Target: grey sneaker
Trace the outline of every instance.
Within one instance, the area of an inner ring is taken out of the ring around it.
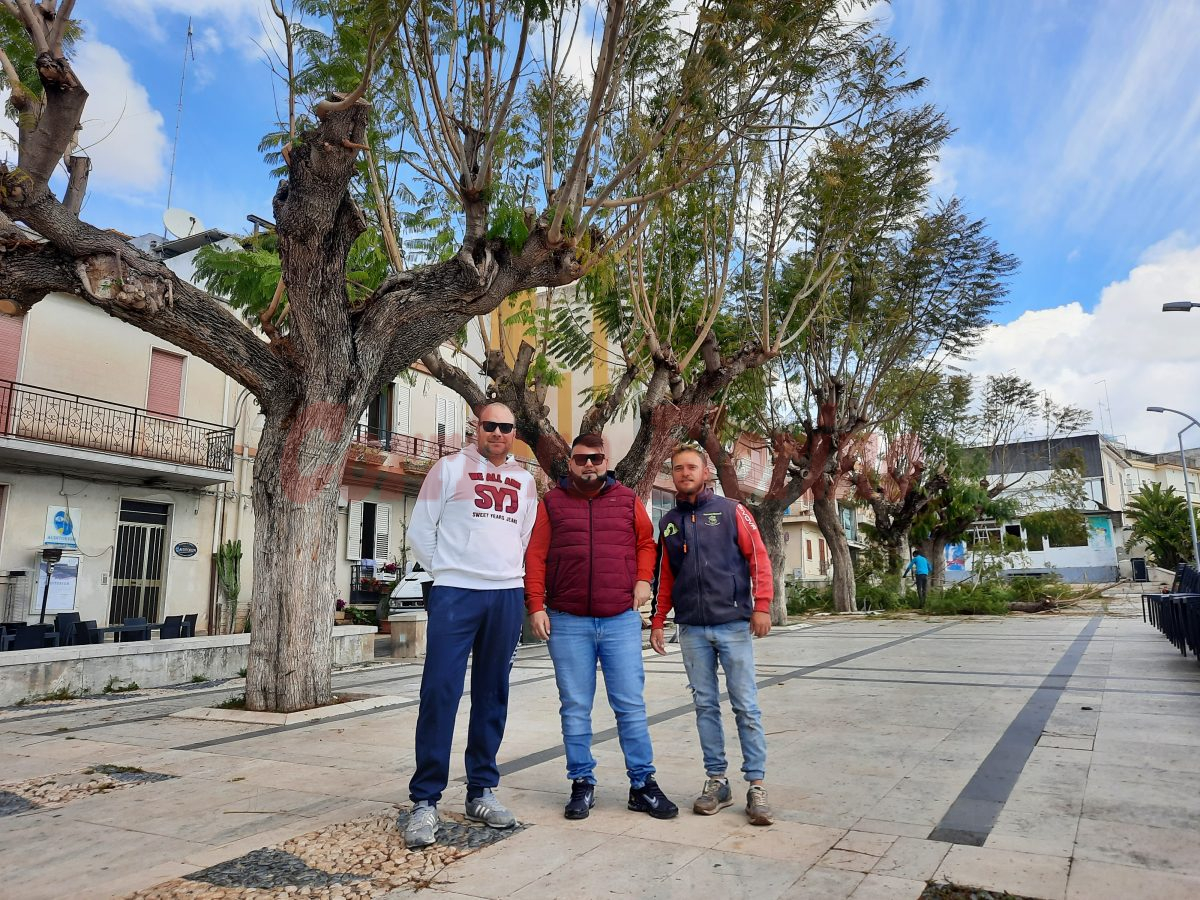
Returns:
[[[505,807],[500,803],[491,790],[487,789],[480,797],[466,802],[465,813],[467,818],[487,825],[491,827],[500,829],[513,827],[516,823],[515,816]]]
[[[436,834],[440,821],[436,807],[425,804],[414,806],[404,830],[404,841],[408,849],[416,849],[434,844],[436,840]]]
[[[702,792],[693,803],[693,813],[700,815],[711,815],[726,807],[732,805],[732,794],[727,779],[720,777],[707,777]]]
[[[751,785],[747,793],[746,814],[750,824],[758,826],[764,826],[772,824],[771,810],[768,802],[767,791],[762,785]]]

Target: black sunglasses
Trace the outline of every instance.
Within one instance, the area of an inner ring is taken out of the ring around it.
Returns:
[[[605,453],[594,453],[590,454],[576,454],[572,457],[575,464],[582,467],[590,462],[595,465],[603,463],[605,459]]]
[[[515,427],[514,423],[505,423],[489,421],[481,421],[481,426],[485,432],[491,433],[497,430],[506,435],[512,432]]]

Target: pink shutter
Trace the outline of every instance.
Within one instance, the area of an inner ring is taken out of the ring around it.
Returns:
[[[0,314],[0,379],[11,381],[15,381],[17,377],[24,318]]]
[[[180,356],[155,349],[152,353],[147,400],[147,409],[156,414],[168,416],[179,416],[180,408],[184,358]]]

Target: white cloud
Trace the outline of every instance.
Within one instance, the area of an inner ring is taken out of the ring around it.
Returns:
[[[146,88],[135,79],[131,66],[117,50],[103,43],[91,41],[80,44],[73,65],[90,94],[83,116],[80,144],[92,159],[93,171],[89,181],[89,189],[112,193],[130,190],[145,192],[159,188],[164,181],[168,141],[163,129],[163,116],[152,107]]]
[[[273,37],[278,21],[272,12],[269,0],[125,0],[114,6],[113,12],[141,29],[156,42],[179,40],[181,48],[184,34],[183,15],[193,19],[193,43],[197,53],[220,53],[225,46],[232,46],[248,58],[260,58],[262,53],[260,47],[275,43]],[[163,20],[168,16],[178,18],[168,26]],[[177,36],[172,30],[179,27]]]
[[[963,367],[978,376],[1013,371],[1056,399],[1092,411],[1094,428],[1108,432],[1109,410],[1104,411],[1104,429],[1100,428],[1099,404],[1105,401],[1106,380],[1114,431],[1135,448],[1151,452],[1167,451],[1176,445],[1176,433],[1187,420],[1144,412],[1148,405],[1174,407],[1200,418],[1200,353],[1200,309],[1189,313],[1162,313],[1163,301],[1185,299],[1200,301],[1200,242],[1179,233],[1147,250],[1127,278],[1105,287],[1092,313],[1079,302],[1027,312],[1011,323],[991,327],[975,358]],[[1193,429],[1184,437],[1188,446],[1200,446],[1200,433]]]

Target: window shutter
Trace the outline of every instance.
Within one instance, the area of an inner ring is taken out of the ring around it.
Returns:
[[[0,315],[0,379],[11,381],[17,381],[24,317]]]
[[[447,417],[449,406],[445,398],[439,396],[436,400],[436,429],[437,427],[436,439],[439,444],[445,443],[448,431],[447,422]]]
[[[349,506],[349,511],[347,537],[347,548],[346,559],[353,561],[359,561],[361,557],[362,521],[363,517],[363,501],[352,501]]]
[[[375,534],[375,558],[377,562],[377,567],[387,562],[389,558],[390,504],[381,503],[376,505]]]
[[[395,431],[407,435],[411,434],[410,427],[410,387],[403,385],[397,385],[395,389],[396,402]]]
[[[150,412],[166,416],[178,416],[180,412],[184,357],[156,349],[152,351],[147,402],[147,408]]]

